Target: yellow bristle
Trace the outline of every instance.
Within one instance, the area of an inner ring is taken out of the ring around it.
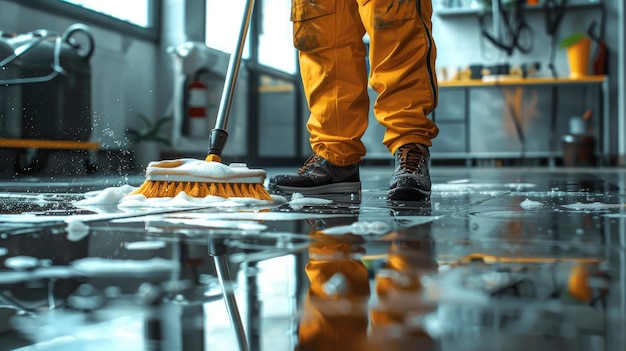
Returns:
[[[146,197],[154,197],[158,196],[160,190],[159,187],[159,183],[157,182],[151,182],[151,185],[146,193]]]
[[[215,183],[210,183],[208,187],[208,190],[207,195],[216,196],[217,191],[217,187],[216,187]]]
[[[251,192],[250,189],[250,184],[248,184],[242,183],[244,184],[239,184],[239,193],[242,194],[238,196],[245,197],[250,197]]]
[[[193,190],[193,183],[191,182],[186,182],[183,190],[185,193],[189,195]]]
[[[246,195],[243,195],[243,184],[237,183],[236,184],[232,184],[233,194],[236,197],[243,197]]]
[[[228,191],[230,195],[230,197],[237,197],[241,196],[238,194],[237,188],[237,184],[235,183],[225,183],[225,187],[228,187]]]
[[[223,185],[222,183],[214,183],[215,187],[214,194],[212,195],[219,196],[220,196],[220,194],[224,197],[228,197],[228,195],[227,195]]]
[[[173,186],[175,190],[174,191],[175,194],[178,194],[184,191],[185,183],[183,182],[173,182],[172,186]]]
[[[189,196],[196,197],[200,197],[200,187],[198,182],[194,182],[190,184],[191,189],[190,190],[188,193]]]
[[[271,195],[270,195],[262,184],[257,183],[252,185],[251,188],[253,192],[250,196],[250,197],[262,200],[266,200],[271,201],[272,199]]]
[[[230,188],[229,184],[225,183],[218,183],[218,190],[219,188],[221,195],[222,193],[224,197],[233,197],[233,193],[231,188]]]
[[[226,183],[225,186],[226,187],[228,188],[229,197],[237,197],[236,189],[235,188],[236,184],[230,183]]]
[[[218,196],[227,198],[232,197],[248,197],[263,200],[272,200],[272,197],[260,183],[215,183],[193,182],[159,181],[153,181],[147,180],[134,191],[130,194],[142,194],[147,197],[174,197],[183,191],[188,195],[194,197]]]
[[[156,182],[152,182],[151,190],[150,193],[152,196],[153,197],[157,194],[161,194],[163,191],[163,186],[162,182],[154,181]]]
[[[252,195],[256,193],[256,192],[254,188],[254,184],[245,184],[245,189],[246,197],[255,197]]]
[[[208,188],[207,183],[201,182],[203,183],[198,183],[199,191],[198,197],[203,197],[207,196],[208,192]]]
[[[170,197],[174,196],[175,189],[171,182],[159,182],[162,183],[161,186],[163,197]]]
[[[149,187],[149,185],[147,181],[145,182],[135,190],[130,193],[129,195],[142,194],[146,191],[145,190]]]
[[[159,194],[163,194],[167,192],[167,183],[165,182],[155,182],[154,190],[155,189],[156,189],[154,193],[157,197],[158,195]]]

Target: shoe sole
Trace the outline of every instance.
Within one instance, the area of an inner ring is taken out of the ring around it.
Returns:
[[[298,187],[278,185],[273,185],[272,188],[276,189],[281,192],[287,194],[299,193],[305,195],[316,195],[335,194],[339,194],[360,193],[361,187],[361,182],[352,182],[350,183],[337,183],[312,187]]]
[[[432,192],[416,188],[403,188],[399,187],[401,188],[390,189],[386,197],[390,200],[409,201],[421,201],[425,200],[429,198]]]

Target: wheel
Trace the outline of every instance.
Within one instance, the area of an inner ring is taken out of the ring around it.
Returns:
[[[92,55],[94,51],[95,44],[94,43],[94,39],[88,27],[85,25],[77,23],[72,25],[66,29],[62,36],[62,40],[66,42],[72,46],[75,50],[77,54],[85,60],[89,60]]]

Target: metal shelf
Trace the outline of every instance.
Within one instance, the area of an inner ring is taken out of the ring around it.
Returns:
[[[558,94],[557,90],[561,87],[580,87],[597,89],[598,95],[597,106],[593,108],[598,110],[599,118],[596,126],[598,142],[596,148],[596,155],[600,165],[608,165],[610,160],[609,99],[609,89],[608,76],[590,76],[577,79],[561,78],[557,79],[549,78],[533,78],[504,80],[500,82],[482,82],[481,80],[440,82],[440,92],[463,94],[463,110],[460,116],[455,115],[460,112],[451,112],[457,117],[438,120],[438,114],[439,110],[435,111],[435,121],[441,128],[439,137],[444,148],[431,150],[431,158],[435,160],[458,159],[500,159],[504,158],[523,159],[544,158],[549,160],[551,165],[555,165],[557,159],[563,156],[558,149],[557,116],[553,111],[558,107],[558,100],[554,99],[550,100],[550,106],[544,107],[548,109],[545,115],[550,116],[546,122],[550,130],[547,135],[536,136],[547,145],[539,150],[528,150],[502,151],[495,143],[492,150],[473,149],[469,147],[474,139],[481,137],[469,127],[480,121],[470,117],[471,104],[475,104],[480,102],[470,98],[470,89],[483,89],[527,87],[546,87],[552,90],[552,94]],[[446,129],[450,131],[448,135],[444,137]],[[454,142],[456,147],[450,147]],[[463,133],[462,138],[458,133]],[[462,129],[456,127],[461,125]],[[488,124],[492,126],[497,124]]]
[[[456,17],[469,16],[476,15],[483,12],[491,12],[491,8],[472,8],[462,7],[460,8],[445,8],[435,9],[434,12],[437,15],[441,17]],[[602,0],[570,0],[567,4],[567,8],[585,8],[594,7],[598,6],[602,4]],[[527,5],[526,9],[530,11],[540,11],[543,9],[543,5],[537,5],[533,6]]]

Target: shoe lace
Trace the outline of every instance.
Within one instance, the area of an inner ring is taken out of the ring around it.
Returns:
[[[307,159],[307,160],[302,167],[298,169],[297,174],[302,174],[306,172],[313,164],[321,162],[322,158],[321,156],[314,154]]]
[[[400,168],[406,171],[410,172],[414,172],[419,171],[424,163],[424,153],[421,149],[419,145],[414,144],[412,145],[406,145],[402,146],[398,149],[397,156],[400,163]]]

